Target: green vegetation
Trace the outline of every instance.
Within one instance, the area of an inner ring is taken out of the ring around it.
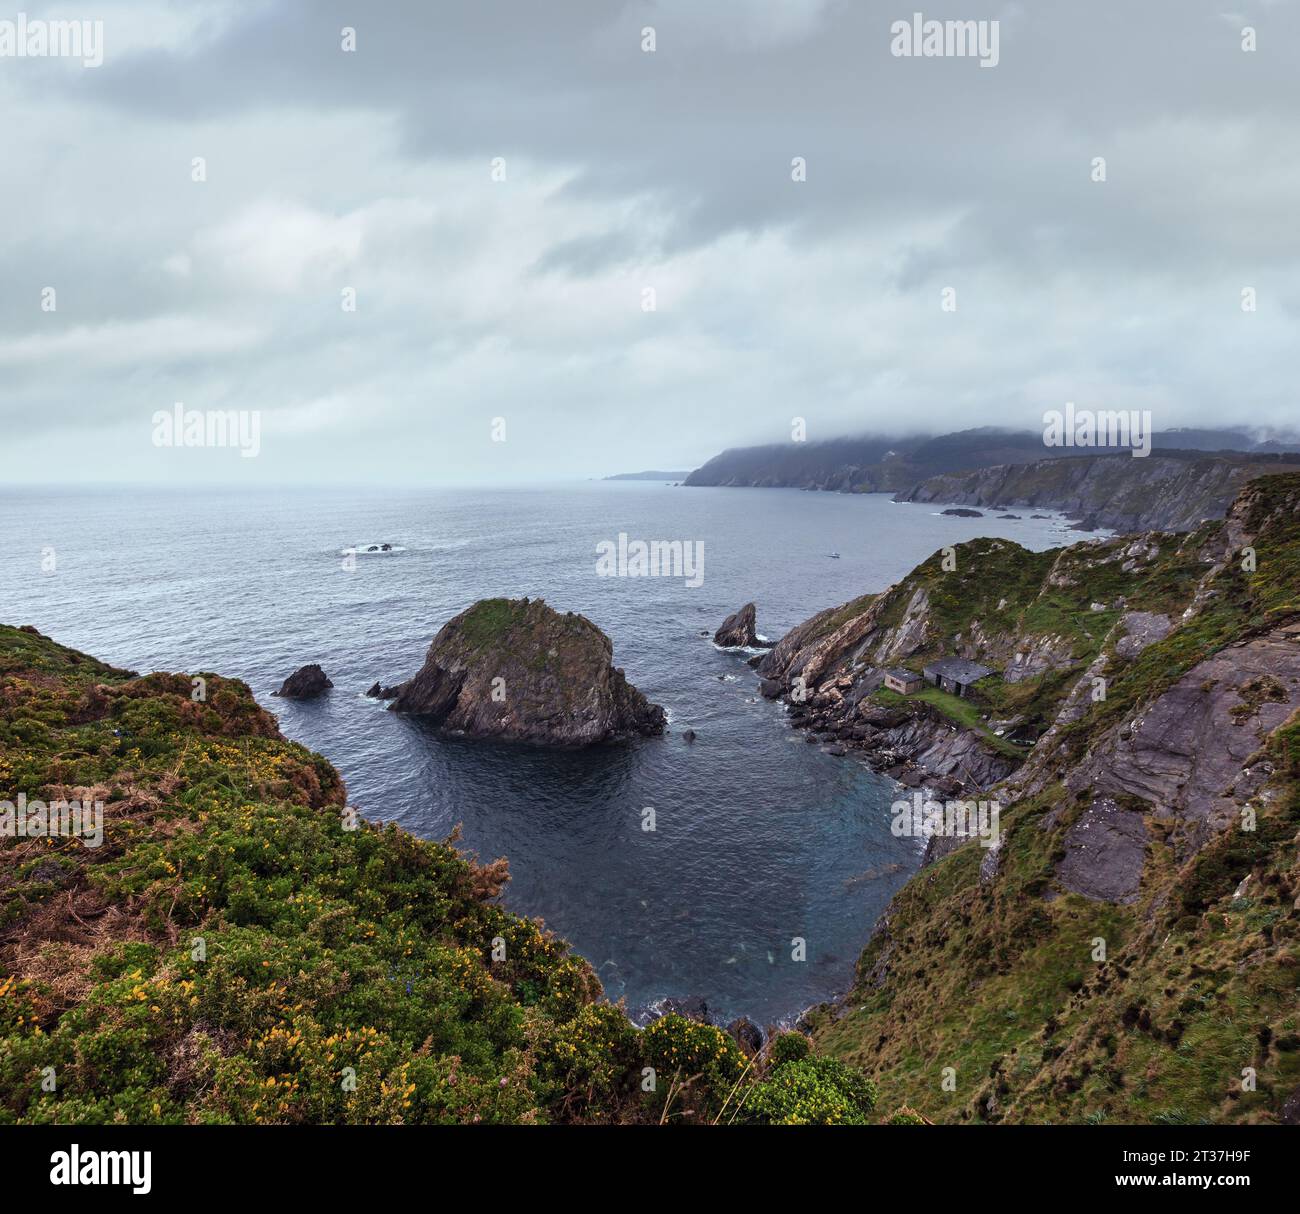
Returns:
[[[777,1063],[767,1078],[753,1088],[744,1102],[743,1110],[749,1120],[770,1124],[869,1124],[877,1096],[875,1085],[856,1069],[832,1058],[811,1056]]]
[[[604,641],[600,632],[590,621],[576,613],[553,613],[542,600],[494,598],[478,601],[448,624],[444,644],[449,656],[473,659],[487,652],[504,667],[510,662],[519,662],[532,672],[562,674],[564,663],[575,655],[602,657]]]
[[[1251,554],[1229,551],[1200,611],[1161,641],[1150,646],[1109,681],[1106,701],[1062,734],[1068,747],[1079,754],[1087,747],[1088,738],[1126,718],[1140,703],[1147,702],[1208,656],[1233,642],[1278,626],[1300,616],[1300,474],[1260,478],[1248,484],[1238,505],[1243,525],[1253,537],[1254,569],[1247,568]],[[1173,560],[1163,561],[1152,576],[1157,588],[1169,595],[1182,588],[1189,599],[1192,591],[1191,568],[1206,574],[1205,554],[1222,545],[1224,523],[1213,522],[1184,538],[1177,552],[1186,568],[1178,568]]]
[[[1250,764],[1267,778],[1250,804],[1258,816],[1254,830],[1226,830],[1189,852],[1167,810],[1135,799],[1126,807],[1142,811],[1149,837],[1138,900],[1121,906],[1065,892],[1055,879],[1065,836],[1091,801],[1091,790],[1068,791],[1060,782],[1106,731],[1122,728],[1197,663],[1224,647],[1300,618],[1300,475],[1253,481],[1234,510],[1234,524],[1252,538],[1256,569],[1248,552],[1225,550],[1225,523],[1208,524],[1190,535],[1157,537],[1157,552],[1123,571],[1131,538],[1064,550],[1052,571],[1066,586],[1029,598],[1026,583],[1007,571],[1004,608],[1022,624],[1073,637],[1072,666],[1016,685],[985,679],[961,712],[986,702],[1002,714],[1020,711],[1045,724],[1086,660],[1101,650],[1120,595],[1126,609],[1166,613],[1177,627],[1135,657],[1109,665],[1107,696],[1061,730],[1029,797],[1003,809],[996,872],[980,872],[988,853],[975,843],[960,847],[907,883],[859,961],[857,984],[843,1007],[816,1015],[813,1034],[818,1052],[864,1067],[897,1117],[953,1121],[1160,1123],[1276,1122],[1300,1086],[1300,787],[1300,718],[1294,715],[1268,738]],[[1241,721],[1285,698],[1282,686],[1266,675],[1242,684]],[[966,630],[978,621],[985,637],[996,636],[998,612],[959,617],[960,596],[950,596],[945,629]],[[1030,555],[1025,568],[1041,571],[1042,561]],[[1199,609],[1182,619],[1195,595]]]
[[[1006,539],[980,538],[954,547],[955,568],[945,569],[943,552],[937,552],[881,597],[876,626],[892,629],[901,623],[918,592],[925,593],[926,631],[918,648],[908,656],[913,664],[950,655],[963,645],[978,651],[990,665],[1005,665],[1017,650],[1033,642],[1053,642],[1052,674],[1064,668],[1079,671],[1100,653],[1122,612],[1138,610],[1162,614],[1181,613],[1206,569],[1203,550],[1222,529],[1223,523],[1211,523],[1191,535],[1157,537],[1152,551],[1128,556],[1135,537],[1121,537],[1033,553]],[[974,689],[976,699],[991,696],[983,682]],[[1030,698],[1024,689],[1011,695]]]
[[[773,1058],[778,1062],[797,1061],[807,1057],[810,1052],[810,1046],[807,1038],[802,1034],[795,1032],[784,1032],[775,1037],[771,1044],[770,1051]]]
[[[212,674],[132,676],[58,645],[32,631],[0,626],[0,799],[64,797],[103,802],[103,846],[65,837],[0,839],[0,1123],[338,1123],[862,1121],[872,1106],[864,1076],[827,1060],[788,1074],[783,1057],[747,1059],[734,1039],[716,1028],[668,1015],[641,1032],[607,1001],[591,968],[536,923],[510,914],[494,901],[507,877],[505,861],[480,866],[453,848],[359,821],[347,809],[343,785],[328,761],[283,738],[244,684]]]
[[[471,649],[482,650],[495,646],[510,630],[523,624],[527,617],[527,605],[522,601],[503,598],[480,600],[460,615],[459,632]]]
[[[1207,848],[1193,865],[1183,897],[1170,903],[1164,896],[1174,869],[1167,846],[1156,844],[1145,896],[1136,906],[1115,906],[1068,894],[1047,901],[1061,831],[1043,828],[1047,810],[1064,808],[1069,822],[1077,808],[1056,789],[1003,813],[1005,855],[998,881],[980,882],[981,848],[962,847],[906,886],[893,903],[888,932],[875,938],[861,959],[852,1012],[837,1021],[826,1016],[813,1028],[818,1050],[868,1069],[888,1106],[907,1105],[936,1120],[1152,1122],[1176,1109],[1194,1122],[1275,1120],[1283,1100],[1300,1082],[1300,1006],[1297,973],[1296,859],[1283,844],[1300,828],[1300,802],[1293,785],[1288,803],[1270,810],[1248,852],[1231,855]],[[1249,872],[1259,900],[1231,900],[1235,885]],[[1239,1079],[1247,1066],[1257,1071],[1256,1090],[1243,1092]],[[890,977],[879,987],[869,977],[882,960]],[[1230,852],[1248,837],[1236,832],[1222,841]],[[1098,940],[1105,940],[1108,960],[1096,960]],[[951,1090],[942,1084],[946,1067],[954,1068]]]
[[[957,696],[936,687],[928,685],[905,696],[882,686],[872,694],[879,703],[898,706],[919,702],[931,705],[960,727],[976,732],[994,749],[1015,759],[1023,759],[1027,753],[1023,748],[1016,746],[994,732],[982,717],[978,704],[970,699]]]
[[[1075,663],[1065,667],[1048,671],[1036,678],[1008,684],[1000,675],[994,674],[979,681],[971,691],[970,698],[987,714],[1005,720],[1015,718],[1018,723],[1015,731],[1036,739],[1053,723],[1065,698],[1083,672],[1083,664]]]

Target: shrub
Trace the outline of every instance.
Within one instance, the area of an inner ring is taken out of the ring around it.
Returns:
[[[799,1032],[785,1032],[775,1037],[771,1044],[770,1051],[771,1062],[774,1066],[808,1057],[810,1051],[810,1046],[807,1038]]]
[[[669,1085],[686,1085],[691,1099],[681,1110],[703,1115],[720,1108],[745,1069],[746,1060],[738,1044],[721,1029],[670,1013],[653,1022],[644,1030],[642,1042],[646,1061],[656,1071],[656,1090],[660,1102],[668,1100]]]
[[[555,1102],[557,1119],[611,1120],[637,1090],[642,1059],[640,1035],[620,1009],[609,1004],[595,1003],[583,1007],[573,1019],[548,1031],[543,1027],[535,1051],[537,1073],[544,1099]]]
[[[781,1063],[746,1094],[741,1104],[741,1120],[763,1124],[868,1124],[876,1099],[876,1088],[862,1073],[834,1059],[811,1056]]]
[[[923,1116],[908,1106],[904,1105],[899,1107],[887,1120],[885,1124],[896,1125],[930,1124]]]

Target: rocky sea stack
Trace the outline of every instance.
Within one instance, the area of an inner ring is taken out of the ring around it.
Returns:
[[[612,663],[612,642],[596,625],[578,613],[558,613],[539,599],[497,599],[481,600],[448,622],[434,638],[420,672],[396,689],[392,710],[422,716],[448,733],[553,746],[573,747],[663,733],[665,723],[664,709],[649,702]]]
[[[750,602],[726,618],[714,635],[714,641],[717,645],[725,647],[748,647],[765,646],[769,643],[758,640],[756,629],[756,611],[755,604]]]
[[[274,694],[280,697],[295,699],[312,699],[318,697],[334,686],[319,664],[310,664],[302,667],[284,681],[279,691]]]

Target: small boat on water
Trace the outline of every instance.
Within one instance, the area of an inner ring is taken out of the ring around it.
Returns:
[[[830,559],[840,559],[840,554],[837,552],[832,552],[828,555]]]

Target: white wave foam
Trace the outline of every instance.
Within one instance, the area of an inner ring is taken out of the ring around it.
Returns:
[[[406,547],[399,545],[390,545],[386,547],[382,544],[368,544],[342,549],[340,555],[387,555],[407,551]]]

